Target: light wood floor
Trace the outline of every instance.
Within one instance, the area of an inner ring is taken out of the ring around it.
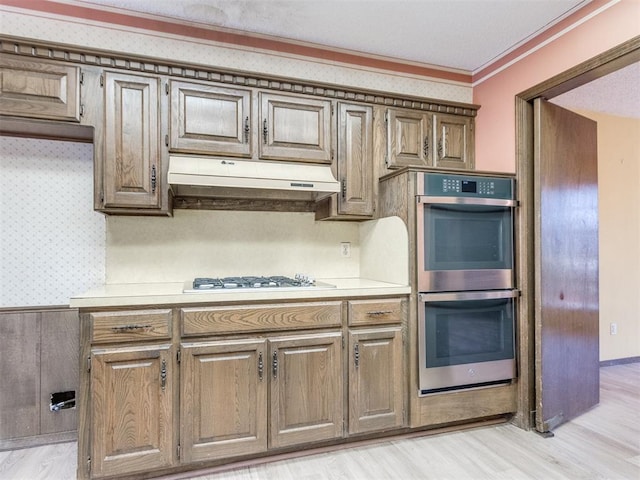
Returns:
[[[236,469],[214,474],[165,478],[188,478],[200,480],[300,480],[449,479],[453,480],[474,479],[557,479],[640,480],[640,363],[601,367],[601,401],[598,406],[576,419],[557,428],[553,438],[546,438],[508,424],[486,427],[460,432],[389,441],[373,445],[345,448],[337,451]],[[0,453],[0,480],[75,480],[76,443],[66,443]]]

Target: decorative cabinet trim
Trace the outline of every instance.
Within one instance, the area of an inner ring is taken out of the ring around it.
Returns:
[[[475,117],[479,106],[410,96],[398,96],[383,92],[294,80],[269,76],[258,76],[252,73],[221,69],[208,68],[202,65],[162,63],[156,59],[134,56],[125,56],[112,52],[36,42],[14,37],[0,37],[0,52],[45,59],[51,59],[86,65],[148,73],[241,86],[316,96],[332,99],[358,102],[426,111]]]

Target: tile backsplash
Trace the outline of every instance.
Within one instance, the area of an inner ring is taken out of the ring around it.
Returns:
[[[0,136],[0,307],[67,305],[70,296],[105,282],[105,216],[93,211],[93,157],[91,144],[19,138]]]

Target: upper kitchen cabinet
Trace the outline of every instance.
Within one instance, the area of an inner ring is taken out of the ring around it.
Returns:
[[[386,113],[387,141],[386,163],[388,168],[397,168],[411,166],[431,166],[433,149],[432,114],[411,110],[389,108]]]
[[[108,213],[139,214],[166,214],[168,210],[168,189],[166,185],[167,150],[161,140],[163,131],[167,131],[168,115],[167,95],[161,95],[161,77],[106,71],[100,75],[99,82],[103,100],[103,122],[96,122],[96,132],[94,137],[96,209]]]
[[[173,152],[246,158],[257,160],[282,160],[296,162],[332,163],[331,101],[323,99],[276,94],[249,89],[233,88],[211,83],[172,81],[170,82],[171,110],[169,149]],[[257,116],[252,106],[252,101],[257,97]],[[254,141],[259,145],[255,149]]]
[[[472,118],[468,117],[446,114],[436,114],[435,119],[436,150],[433,163],[435,167],[463,169],[469,170],[473,169],[475,165],[474,150],[474,123]]]
[[[43,119],[79,122],[80,118],[80,68],[74,65],[51,61],[0,54],[0,114],[4,115]]]
[[[373,107],[366,105],[352,104],[340,102],[338,106],[337,127],[337,174],[341,187],[341,192],[326,198],[319,202],[316,211],[316,219],[365,219],[373,217],[375,206],[375,193],[373,155]]]
[[[322,99],[275,94],[264,92],[259,92],[259,113],[260,129],[259,158],[266,160],[285,160],[298,162],[331,163],[332,159],[331,130],[331,101]]]
[[[171,108],[170,149],[176,152],[224,155],[250,158],[252,154],[251,119],[251,90],[228,88],[211,84],[203,84],[171,80],[170,84]]]
[[[475,165],[474,156],[474,121],[473,117],[462,115],[443,113],[432,113],[406,109],[388,108],[385,116],[386,130],[386,148],[385,161],[387,169],[395,169],[405,167],[425,167],[448,168],[467,170],[473,169]]]

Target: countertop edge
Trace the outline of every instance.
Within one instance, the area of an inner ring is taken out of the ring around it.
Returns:
[[[148,306],[152,305],[159,306],[215,304],[239,302],[265,302],[305,300],[317,300],[376,296],[407,295],[411,293],[411,287],[407,285],[400,285],[365,279],[322,279],[323,282],[335,285],[335,288],[326,288],[292,291],[279,291],[275,290],[246,292],[182,293],[182,283],[134,284],[105,285],[91,290],[83,294],[71,298],[69,304],[71,308],[96,308]]]

